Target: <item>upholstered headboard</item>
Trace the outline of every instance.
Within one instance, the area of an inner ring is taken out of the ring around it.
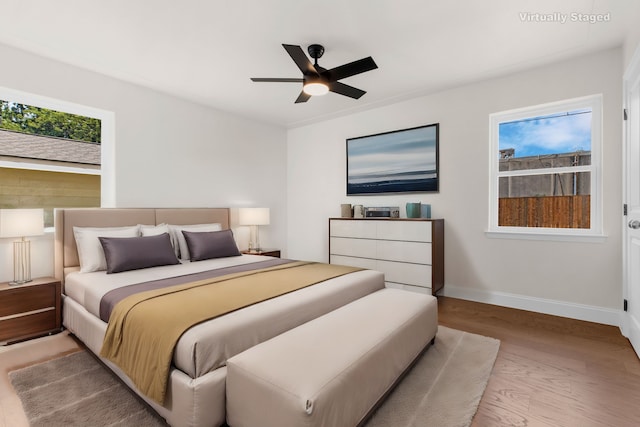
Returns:
[[[229,229],[229,208],[73,208],[69,209],[55,209],[55,277],[64,283],[64,278],[68,272],[79,270],[79,261],[76,244],[73,232],[73,227],[111,227],[135,225],[139,224],[154,225],[164,223],[178,225],[209,223],[220,223],[223,229]]]

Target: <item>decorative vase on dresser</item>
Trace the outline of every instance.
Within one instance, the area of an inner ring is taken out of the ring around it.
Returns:
[[[434,295],[444,287],[444,219],[397,219],[389,218],[383,219],[329,218],[329,263],[348,265],[382,271],[385,275],[386,286],[427,293]]]

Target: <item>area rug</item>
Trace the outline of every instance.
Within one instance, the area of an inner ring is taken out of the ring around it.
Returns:
[[[166,426],[163,420],[158,417],[117,378],[86,351],[80,351],[57,359],[11,372],[8,377],[22,402],[24,410],[31,427],[93,426],[92,427]]]
[[[455,427],[470,426],[487,384],[497,356],[500,344],[499,340],[439,326],[435,342],[423,355],[378,409],[365,427]]]
[[[440,326],[436,338],[435,344],[428,349],[368,421],[365,427],[422,427],[429,426],[446,427],[469,426],[476,411],[490,375],[499,347],[499,340],[467,333]],[[166,425],[149,408],[85,350],[67,356],[11,372],[10,379],[22,403],[31,427],[78,426],[111,426],[115,427],[134,426],[161,426]]]

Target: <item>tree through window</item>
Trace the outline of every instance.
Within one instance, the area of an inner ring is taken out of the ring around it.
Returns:
[[[85,142],[101,143],[101,123],[99,119],[27,105],[4,100],[0,100],[0,128],[8,130],[43,136],[49,136]]]

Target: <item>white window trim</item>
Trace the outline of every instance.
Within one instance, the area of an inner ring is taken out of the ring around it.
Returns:
[[[5,168],[20,169],[53,172],[74,173],[88,175],[102,175],[100,169],[78,167],[53,165],[47,164],[24,162],[0,161],[0,167]]]
[[[101,207],[114,207],[116,202],[115,191],[116,187],[115,176],[115,113],[109,111],[61,100],[2,87],[0,87],[0,99],[23,104],[55,110],[98,119],[101,121],[101,166],[100,170],[101,180]],[[78,173],[95,174],[95,171],[81,172],[78,167],[74,172]],[[54,167],[50,166],[45,170],[57,171]],[[33,167],[32,169],[44,170],[40,164],[40,168]]]
[[[492,238],[501,238],[543,240],[559,240],[601,242],[606,239],[602,226],[603,220],[602,187],[602,94],[589,96],[490,114],[489,119],[490,146],[489,155],[490,172],[489,193],[489,224],[485,234]],[[591,149],[591,167],[554,168],[553,173],[563,172],[569,168],[571,172],[580,171],[591,171],[591,186],[590,229],[575,229],[532,227],[507,227],[498,225],[498,185],[500,176],[548,174],[550,170],[511,171],[507,174],[499,172],[499,163],[497,154],[499,150],[499,123],[514,121],[532,117],[543,116],[566,111],[591,108],[592,112]]]

